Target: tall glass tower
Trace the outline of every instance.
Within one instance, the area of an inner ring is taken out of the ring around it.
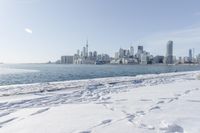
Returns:
[[[166,62],[165,60],[166,64],[173,64],[173,40],[172,42],[171,40],[167,42],[167,46],[166,55]]]
[[[192,62],[192,57],[193,59],[192,54],[192,49],[189,49],[189,62]]]
[[[85,54],[87,58],[88,56],[88,40],[87,38],[86,45],[86,53]]]
[[[143,46],[138,46],[138,54],[144,53],[143,52]]]

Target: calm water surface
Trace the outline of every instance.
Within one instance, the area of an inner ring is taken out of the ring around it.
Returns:
[[[141,74],[146,74],[165,73],[172,72],[189,71],[200,70],[200,66],[190,65],[192,66],[186,65],[167,66],[163,65],[69,65],[47,64],[12,64],[6,65],[8,64],[1,64],[0,67],[0,86],[4,85],[19,84],[39,83],[57,81],[73,80],[82,79],[100,78],[104,77],[123,76],[133,76]]]

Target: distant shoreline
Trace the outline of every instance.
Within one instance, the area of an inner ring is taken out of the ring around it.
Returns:
[[[47,65],[74,65],[79,66],[83,65],[88,66],[86,65],[90,66],[88,65],[101,66],[107,65],[118,66],[155,66],[153,65],[158,66],[200,66],[200,64],[161,64],[163,63],[157,64],[63,64],[49,63],[0,63],[1,66],[1,64],[6,65],[19,65],[23,64],[21,65],[30,64],[34,64],[32,65],[37,64],[39,64],[44,65],[42,64]]]

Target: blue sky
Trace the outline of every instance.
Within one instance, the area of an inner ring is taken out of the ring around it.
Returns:
[[[60,58],[61,55],[71,55],[75,53],[77,49],[81,49],[85,44],[87,37],[89,40],[89,50],[96,50],[100,53],[107,53],[113,56],[115,51],[117,51],[120,47],[125,48],[129,48],[132,44],[136,50],[137,45],[143,45],[145,50],[149,51],[153,54],[165,55],[166,44],[168,40],[174,40],[174,53],[178,56],[188,56],[188,48],[195,48],[195,54],[200,53],[200,0],[0,0],[0,62],[13,63],[44,62],[50,60],[54,61]]]

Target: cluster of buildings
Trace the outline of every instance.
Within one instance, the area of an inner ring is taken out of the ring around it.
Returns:
[[[134,49],[132,45],[129,49],[124,49],[120,48],[118,52],[115,53],[115,56],[114,59],[109,63],[114,64],[150,64],[151,61],[153,57],[154,56],[150,55],[150,53],[145,51],[143,48],[143,46],[138,46],[137,52],[135,53],[134,54]]]
[[[86,46],[83,47],[82,50],[83,51],[77,50],[77,53],[72,56],[61,56],[61,60],[60,63],[63,64],[106,64],[110,63],[111,58],[110,57],[108,54],[98,54],[97,51],[89,51],[88,48],[88,41],[86,41]]]
[[[171,40],[167,42],[166,49],[166,54],[165,56],[161,55],[154,56],[150,54],[150,52],[145,51],[143,47],[144,46],[138,46],[136,50],[134,52],[134,47],[132,46],[128,49],[124,49],[120,48],[119,51],[115,52],[115,53],[114,57],[111,57],[107,54],[98,54],[97,51],[89,51],[88,48],[88,41],[86,41],[86,45],[81,49],[83,50],[77,50],[77,53],[72,56],[61,56],[61,60],[56,62],[58,63],[65,64],[191,64],[191,63],[195,64],[200,63],[200,53],[195,59],[194,53],[194,49],[189,49],[189,55],[185,57],[180,57],[176,60],[176,56],[173,55],[173,40],[172,42]]]

